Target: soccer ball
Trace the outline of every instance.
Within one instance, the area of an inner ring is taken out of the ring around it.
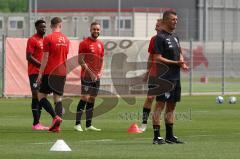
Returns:
[[[224,102],[224,98],[221,96],[217,96],[216,99],[216,103],[218,104],[222,104]]]
[[[237,98],[233,96],[232,96],[230,97],[229,98],[229,104],[235,104],[237,102]]]

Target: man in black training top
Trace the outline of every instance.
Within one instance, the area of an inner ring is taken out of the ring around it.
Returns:
[[[155,61],[159,61],[167,65],[169,69],[165,74],[159,77],[172,83],[173,89],[168,92],[163,93],[156,97],[156,108],[153,114],[153,125],[154,133],[153,144],[159,144],[170,143],[168,144],[179,143],[177,144],[184,143],[177,138],[177,137],[173,135],[174,113],[176,105],[176,102],[179,102],[181,97],[180,71],[180,68],[189,69],[185,63],[182,55],[178,37],[172,32],[175,30],[178,19],[177,14],[173,11],[165,11],[163,15],[163,22],[165,25],[164,29],[158,33],[155,43],[155,48],[156,54],[154,54]],[[164,119],[165,118],[166,137],[165,140],[160,137],[160,127],[159,116],[164,108],[166,104]],[[156,113],[156,119],[155,115]]]

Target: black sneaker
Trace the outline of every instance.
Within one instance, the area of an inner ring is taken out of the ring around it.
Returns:
[[[154,137],[153,142],[153,144],[166,144],[166,143],[162,137],[158,137],[156,140]]]
[[[170,138],[166,138],[165,141],[166,143],[171,144],[184,144],[184,142],[179,140],[176,136],[174,136]]]

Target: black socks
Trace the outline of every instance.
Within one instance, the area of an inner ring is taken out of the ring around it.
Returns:
[[[143,124],[147,124],[147,122],[151,109],[147,108],[143,108],[142,121]]]
[[[51,104],[46,98],[42,98],[39,102],[39,106],[44,108],[52,117],[52,118],[56,117],[56,114]]]
[[[85,108],[85,106],[87,102],[82,100],[80,100],[77,107],[76,120],[76,125],[81,124],[81,119],[83,112],[83,111]]]

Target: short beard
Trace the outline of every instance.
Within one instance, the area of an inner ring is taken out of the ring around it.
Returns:
[[[99,36],[99,32],[96,37],[95,34],[91,34],[91,37],[95,39],[97,39]]]

